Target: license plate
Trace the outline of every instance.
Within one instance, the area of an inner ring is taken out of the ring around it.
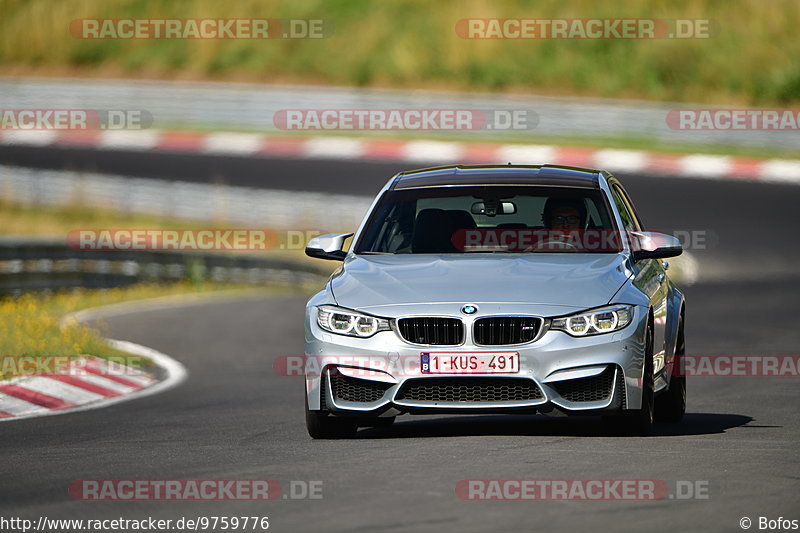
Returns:
[[[519,354],[515,352],[490,352],[474,353],[452,352],[422,352],[421,357],[421,372],[427,374],[480,374],[503,373],[519,373]]]

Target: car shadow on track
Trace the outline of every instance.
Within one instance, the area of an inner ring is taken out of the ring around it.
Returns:
[[[618,436],[615,432],[596,417],[563,417],[557,418],[534,415],[479,415],[475,416],[424,418],[407,418],[397,422],[390,427],[364,428],[358,432],[356,438],[372,439],[417,438],[502,435],[509,436]],[[687,413],[680,424],[655,424],[650,437],[663,437],[697,435],[723,433],[732,428],[743,426],[752,421],[752,417],[734,414],[700,413]]]

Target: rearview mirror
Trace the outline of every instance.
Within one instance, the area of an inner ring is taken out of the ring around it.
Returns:
[[[516,213],[516,205],[512,202],[476,202],[471,206],[471,214],[483,215],[491,217],[498,215],[507,215]]]
[[[343,249],[345,240],[355,234],[352,233],[342,233],[338,234],[325,234],[311,239],[308,243],[305,249],[306,255],[316,258],[332,260],[344,260],[347,254]]]
[[[655,232],[630,232],[631,238],[632,257],[634,262],[646,259],[660,259],[678,256],[682,254],[683,250],[681,243],[678,239],[671,235]]]

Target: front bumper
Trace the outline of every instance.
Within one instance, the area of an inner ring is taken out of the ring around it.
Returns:
[[[309,409],[329,411],[337,415],[376,416],[392,416],[402,413],[479,413],[560,412],[568,414],[606,413],[639,408],[641,404],[641,385],[647,312],[646,308],[636,306],[631,324],[617,332],[580,338],[572,337],[562,331],[544,331],[531,343],[488,347],[472,344],[470,338],[457,347],[420,346],[408,343],[394,331],[384,331],[366,339],[328,333],[318,326],[311,306],[306,317],[305,353],[307,358],[306,387]],[[498,351],[519,353],[519,372],[511,374],[449,375],[421,373],[420,362],[422,352],[454,352],[473,353]]]

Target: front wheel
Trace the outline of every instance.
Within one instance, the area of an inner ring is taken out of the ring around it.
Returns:
[[[603,421],[612,428],[615,433],[634,436],[648,436],[651,432],[654,419],[654,379],[653,356],[654,334],[652,324],[649,324],[647,329],[643,368],[642,385],[642,404],[640,408],[629,412],[621,416],[612,416],[604,417]]]
[[[656,422],[676,423],[680,422],[685,414],[686,404],[686,378],[683,374],[683,358],[685,354],[684,321],[681,317],[676,338],[676,342],[675,355],[673,365],[673,372],[668,390],[659,395],[655,402],[655,418]]]
[[[309,409],[307,393],[304,389],[305,399],[305,413],[306,425],[308,433],[313,439],[338,439],[351,437],[355,435],[357,430],[357,425],[356,421],[333,416],[323,411],[313,411]]]

